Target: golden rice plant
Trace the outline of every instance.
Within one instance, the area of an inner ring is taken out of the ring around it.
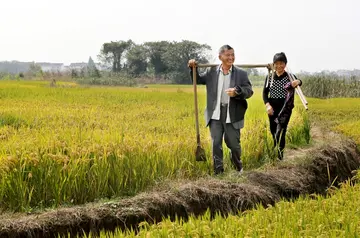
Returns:
[[[161,223],[154,225],[150,225],[142,222],[140,231],[136,234],[130,230],[123,232],[119,231],[114,237],[195,237],[285,237],[359,237],[360,227],[360,221],[359,210],[360,202],[358,198],[360,193],[360,184],[353,186],[349,182],[344,184],[342,188],[335,192],[331,197],[313,196],[302,197],[294,202],[281,201],[274,206],[266,208],[260,206],[255,210],[247,211],[238,215],[232,215],[225,217],[218,215],[212,219],[209,211],[204,215],[200,217],[196,217],[192,216],[186,221],[179,219],[172,223],[169,219],[164,219]],[[103,232],[100,237],[106,237]]]
[[[206,163],[195,162],[194,151],[196,147],[193,95],[191,86],[165,86],[151,85],[147,88],[103,87],[85,87],[77,86],[72,83],[57,83],[57,87],[50,87],[48,82],[40,81],[1,81],[0,86],[0,207],[4,209],[23,211],[46,207],[77,204],[116,197],[133,195],[165,180],[179,178],[194,179],[212,173],[212,166],[209,130],[205,128],[204,121],[200,120],[202,142],[206,151],[208,159]],[[256,89],[255,95],[249,100],[249,109],[246,115],[244,128],[241,135],[242,157],[246,169],[257,167],[271,159],[271,138],[268,131],[268,121],[262,101],[260,89]],[[297,129],[291,134],[293,137],[306,131],[306,125],[300,108],[301,104],[297,103],[295,114],[290,126]],[[205,89],[199,86],[199,115],[201,120],[205,106]],[[230,162],[226,148],[225,168],[230,171]],[[303,141],[290,141],[295,146]]]

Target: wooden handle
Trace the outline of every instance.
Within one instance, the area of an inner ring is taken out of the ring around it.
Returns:
[[[306,99],[304,97],[300,88],[299,89],[299,85],[296,89],[295,87],[295,90],[299,96],[301,101],[302,101],[302,103],[306,110],[308,110],[307,103]]]
[[[194,97],[195,115],[196,130],[197,136],[197,143],[199,147],[200,145],[200,136],[199,127],[198,110],[197,93],[197,77],[196,79],[197,74],[196,70],[196,66],[193,66],[192,71],[193,69],[193,81]]]
[[[305,104],[308,105],[308,103],[304,95],[300,86],[298,86],[299,96],[302,97]]]
[[[300,86],[297,86],[295,89],[296,92],[299,96],[302,103],[306,110],[308,110],[308,106],[307,108],[308,102],[306,100],[304,95],[302,91]],[[294,80],[293,75],[290,73],[288,74],[291,82],[295,81]]]
[[[233,65],[241,68],[260,68],[264,67],[268,68],[270,64],[235,64]],[[214,67],[220,65],[218,64],[197,64],[197,67]]]

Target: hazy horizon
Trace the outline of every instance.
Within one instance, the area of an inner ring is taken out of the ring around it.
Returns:
[[[149,1],[137,0],[122,3],[114,0],[92,1],[79,0],[75,1],[65,0],[60,2],[40,0],[26,1],[15,0],[10,2],[2,3],[2,14],[0,14],[0,34],[1,38],[0,51],[0,61],[9,61],[14,60],[58,63],[87,62],[90,55],[96,62],[103,42],[132,39],[136,43],[165,40],[172,41],[190,40],[210,45],[213,50],[213,56],[216,57],[217,49],[224,44],[228,44],[235,48],[236,63],[269,63],[276,52],[284,51],[287,55],[290,68],[294,71],[302,70],[312,72],[316,71],[360,68],[360,29],[357,25],[360,21],[360,14],[355,14],[360,7],[360,3],[354,0],[287,1],[283,0],[242,2],[230,0],[224,5],[218,2],[184,0],[176,3],[162,0]]]

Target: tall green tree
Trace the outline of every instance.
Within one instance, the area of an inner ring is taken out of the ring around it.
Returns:
[[[126,51],[134,44],[132,40],[127,40],[129,41],[119,41],[107,43],[104,43],[101,50],[99,57],[99,59],[105,63],[106,64],[111,64],[112,66],[112,71],[115,72],[120,72],[122,68],[122,64],[121,64],[124,57]]]
[[[200,63],[207,63],[210,55],[211,47],[206,44],[200,44],[193,41],[184,40],[180,42],[172,42],[169,48],[166,52],[164,58],[167,66],[170,72],[170,76],[175,83],[179,83],[181,84],[185,83],[189,83],[189,70],[187,64],[190,59],[194,59]]]
[[[146,72],[147,70],[148,62],[148,58],[147,49],[143,46],[145,45],[137,45],[133,44],[126,54],[127,67],[128,73],[129,73],[134,76],[138,76]]]
[[[165,57],[166,53],[170,48],[171,43],[167,41],[158,41],[154,42],[146,42],[144,45],[148,52],[149,64],[149,66],[153,68],[154,72],[156,78],[160,78],[161,75],[165,74],[168,70]]]
[[[90,56],[88,61],[87,68],[88,75],[91,77],[99,78],[101,76],[99,71],[96,66],[91,56]]]

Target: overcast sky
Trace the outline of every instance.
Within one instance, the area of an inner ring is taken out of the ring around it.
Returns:
[[[229,44],[235,48],[236,63],[269,63],[276,52],[283,51],[288,55],[288,66],[294,71],[304,70],[311,71],[360,68],[360,0],[247,0],[210,1],[200,0],[193,1],[137,0],[126,1],[114,0],[30,0],[3,0],[0,4],[0,60],[41,61],[65,63],[87,61],[90,55],[96,62],[102,43],[111,41],[132,39],[137,43],[162,40],[177,41],[184,39],[210,44],[215,53],[222,44]]]

